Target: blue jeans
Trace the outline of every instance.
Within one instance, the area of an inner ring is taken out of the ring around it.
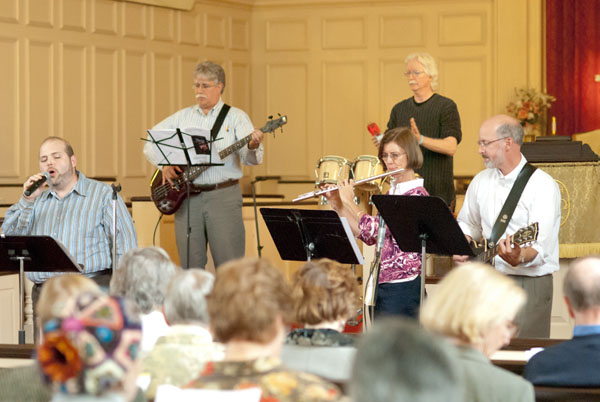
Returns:
[[[376,301],[374,312],[375,318],[385,316],[398,315],[417,319],[420,301],[420,284],[421,278],[419,275],[416,279],[407,282],[393,283],[385,283],[378,285]]]

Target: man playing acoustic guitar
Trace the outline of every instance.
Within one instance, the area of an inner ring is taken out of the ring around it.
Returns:
[[[194,179],[190,189],[190,199],[186,198],[175,213],[175,229],[178,252],[182,266],[204,268],[207,262],[207,242],[210,246],[211,253],[216,267],[229,260],[243,257],[245,252],[245,234],[242,216],[242,197],[239,181],[243,174],[241,164],[250,165],[257,165],[262,162],[264,133],[254,127],[250,119],[245,112],[232,106],[226,114],[218,132],[213,146],[220,150],[237,142],[244,137],[251,136],[249,143],[223,160],[224,166],[214,166],[207,169]],[[226,83],[224,70],[220,65],[207,61],[197,65],[194,72],[193,90],[198,104],[181,110],[168,117],[156,125],[153,129],[169,129],[194,127],[212,130],[222,110],[228,108],[221,99]],[[179,182],[183,171],[179,166],[164,166],[162,170],[162,184]],[[158,157],[154,154],[151,143],[147,142],[144,148],[144,153],[150,162],[157,166]],[[187,256],[188,201],[190,213],[190,239],[189,262]]]
[[[558,186],[552,177],[541,170],[530,167],[520,151],[523,140],[523,129],[516,119],[502,114],[486,120],[480,128],[478,145],[480,154],[483,158],[486,169],[475,176],[467,191],[463,206],[457,219],[468,240],[495,239],[498,246],[498,255],[494,260],[496,270],[511,276],[527,293],[528,299],[526,305],[516,319],[520,337],[549,337],[553,289],[552,272],[559,270],[559,254],[558,235],[561,215],[560,210],[561,195]],[[508,235],[535,222],[539,222],[538,240],[529,247],[522,247],[511,242]],[[507,200],[513,200],[516,205],[513,212],[506,210]],[[525,186],[521,193],[511,191],[516,182]],[[454,261],[458,263],[466,261],[467,256],[454,256]],[[519,178],[527,172],[531,175],[526,178]]]

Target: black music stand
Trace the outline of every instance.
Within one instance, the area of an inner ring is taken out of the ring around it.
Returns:
[[[362,256],[348,226],[345,228],[337,213],[331,210],[278,209],[272,208],[261,208],[260,210],[282,260],[305,261],[315,258],[329,258],[345,264],[364,264]]]
[[[212,157],[213,153],[212,144],[216,141],[223,138],[210,139],[210,130],[208,138],[192,133],[183,132],[179,127],[175,129],[161,130],[148,130],[149,139],[142,138],[142,140],[154,144],[162,157],[161,162],[158,163],[159,166],[178,166],[185,165],[188,171],[193,166],[203,166],[207,167],[216,166],[223,166],[225,163],[212,163]],[[190,220],[190,183],[186,187],[187,209],[186,254],[185,268],[190,268],[189,264],[190,244],[191,227]],[[208,163],[193,163],[194,156],[189,153],[192,151],[197,155],[208,155]],[[193,130],[189,128],[185,130]]]
[[[23,318],[24,312],[24,272],[81,272],[82,269],[61,243],[49,236],[6,236],[2,235],[0,238],[0,270],[19,272],[19,290],[20,324],[18,335],[19,344],[25,344],[25,335]]]
[[[384,219],[400,249],[406,252],[418,252],[422,253],[421,296],[420,301],[422,306],[424,294],[424,289],[426,274],[426,252],[443,255],[465,255],[474,256],[473,251],[448,206],[441,198],[429,196],[379,195],[373,195],[372,199],[378,210]]]

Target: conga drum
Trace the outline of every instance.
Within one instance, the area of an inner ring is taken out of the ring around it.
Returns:
[[[319,160],[315,168],[316,181],[314,186],[318,187],[324,184],[336,184],[340,181],[350,178],[351,164],[346,158],[331,155],[329,156],[325,156]]]
[[[370,155],[360,155],[354,160],[352,167],[353,176],[355,181],[366,179],[377,175],[383,173],[383,165],[378,157]],[[356,187],[366,191],[372,192],[380,190],[382,179],[380,178],[357,185]]]

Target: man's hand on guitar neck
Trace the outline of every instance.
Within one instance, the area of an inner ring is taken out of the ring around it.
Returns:
[[[165,184],[168,180],[169,184],[173,185],[173,179],[174,179],[184,170],[178,166],[164,166],[162,169],[162,184]]]
[[[252,138],[250,142],[248,144],[248,148],[252,150],[253,150],[259,147],[259,146],[262,142],[264,138],[264,133],[257,128],[255,128],[255,129],[252,133]]]
[[[513,244],[509,235],[508,235],[503,239],[499,240],[498,245],[498,255],[505,261],[513,267],[517,267],[518,266],[529,262],[536,258],[538,252],[534,248],[530,247],[522,248],[516,243]]]

